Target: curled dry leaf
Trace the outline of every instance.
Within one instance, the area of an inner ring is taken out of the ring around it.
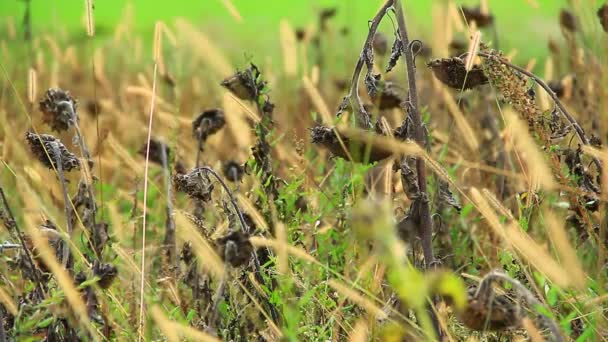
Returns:
[[[311,135],[312,143],[315,144],[320,145],[327,149],[334,155],[344,159],[352,158],[354,162],[376,162],[391,156],[393,152],[376,145],[369,146],[366,142],[360,141],[341,135],[340,137],[345,146],[348,150],[348,154],[343,148],[334,129],[323,126],[318,126],[311,129]],[[368,154],[370,158],[366,158]]]
[[[30,132],[26,132],[26,139],[32,152],[42,164],[50,169],[59,167],[56,163],[57,157],[61,162],[61,166],[64,171],[70,171],[75,168],[79,168],[79,162],[76,156],[67,149],[60,140],[57,139],[51,135],[45,134],[37,134]],[[59,156],[57,156],[55,146],[59,152]]]
[[[223,110],[219,109],[210,109],[201,113],[192,123],[193,136],[197,139],[204,141],[210,136],[214,134],[224,127],[226,122]]]
[[[480,66],[474,65],[472,69],[467,72],[464,61],[458,57],[451,57],[453,58],[437,59],[433,60],[427,63],[427,66],[432,70],[435,77],[450,88],[459,89],[471,89],[477,86],[483,85],[488,83],[488,79]]]
[[[222,80],[221,85],[230,91],[241,100],[256,100],[256,99],[263,84],[258,84],[257,81],[260,75],[259,69],[252,63],[249,68],[241,71],[237,71],[234,75]]]
[[[176,174],[174,177],[174,183],[177,191],[183,192],[190,196],[191,198],[207,202],[211,200],[211,194],[214,187],[204,169],[200,168],[195,168],[186,174]]]
[[[68,130],[73,124],[77,120],[77,116],[76,112],[77,108],[77,102],[68,92],[58,88],[56,89],[51,88],[46,91],[42,99],[39,103],[40,110],[43,114],[43,121],[47,124],[54,130],[59,132]]]

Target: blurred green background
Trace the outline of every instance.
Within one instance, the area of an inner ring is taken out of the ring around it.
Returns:
[[[115,26],[121,19],[128,4],[132,5],[136,31],[152,35],[155,20],[163,20],[170,25],[175,17],[185,17],[208,32],[222,47],[254,53],[259,50],[268,53],[268,48],[276,48],[278,44],[279,21],[285,17],[295,26],[304,26],[316,22],[318,12],[324,7],[337,7],[338,13],[333,25],[337,27],[348,27],[352,33],[352,44],[358,45],[365,33],[367,20],[371,18],[380,5],[380,0],[231,0],[244,19],[238,23],[229,13],[221,0],[177,0],[171,1],[149,0],[98,0],[94,2],[95,20],[98,39],[113,32]],[[545,56],[548,37],[560,38],[558,19],[560,9],[568,7],[573,0],[488,0],[491,11],[497,18],[497,25],[502,50],[517,48],[520,52],[518,60]],[[84,0],[31,0],[34,36],[42,32],[51,33],[61,27],[76,35],[84,32]],[[431,14],[432,2],[446,0],[405,0],[406,16],[410,23],[412,38],[431,39],[433,23]],[[25,7],[25,0],[0,0],[0,33],[5,34],[7,21],[12,20],[20,31]],[[580,2],[582,9],[579,14],[585,22],[593,23],[595,16],[594,10],[600,5],[601,0],[585,0]],[[477,5],[480,0],[456,0],[455,4]],[[486,35],[486,40],[491,39],[490,35]],[[531,3],[537,3],[536,9]],[[390,22],[385,26],[390,29]]]

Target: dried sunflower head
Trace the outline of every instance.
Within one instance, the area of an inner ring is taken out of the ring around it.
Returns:
[[[351,139],[340,134],[340,138],[348,151],[345,151],[334,129],[323,126],[318,126],[311,129],[311,135],[312,143],[319,145],[329,150],[334,155],[341,158],[349,160],[351,157],[353,162],[363,162],[372,163],[386,158],[392,155],[391,151],[384,149],[380,146],[372,145],[371,147],[364,142]]]
[[[150,142],[149,160],[160,165],[163,165],[163,149],[164,151],[166,160],[164,161],[168,163],[170,152],[170,148],[163,142],[159,140],[155,139],[151,139]],[[139,149],[138,153],[145,158],[147,152],[148,144],[146,143]]]
[[[387,36],[380,32],[377,32],[374,36],[372,45],[373,47],[374,52],[375,52],[381,56],[383,56],[387,54],[388,50],[388,41]]]
[[[492,25],[494,21],[493,15],[489,13],[483,13],[480,7],[476,7],[474,8],[470,7],[462,6],[462,12],[464,15],[466,21],[470,23],[471,22],[476,22],[477,26],[480,28],[486,27]]]
[[[260,72],[258,68],[252,63],[249,68],[241,71],[237,71],[237,73],[225,79],[221,83],[221,85],[226,88],[240,99],[245,100],[257,101],[257,97],[264,86],[264,82],[259,82]]]
[[[116,277],[118,273],[117,269],[114,265],[107,263],[100,263],[96,261],[93,268],[93,272],[95,276],[99,277],[98,285],[103,289],[108,289]]]
[[[69,92],[58,88],[56,89],[51,88],[46,91],[43,98],[39,103],[39,107],[43,115],[43,121],[47,124],[54,130],[59,132],[64,131],[69,129],[77,119],[77,101],[70,96]]]
[[[211,109],[203,112],[192,122],[192,128],[194,137],[198,140],[205,141],[208,137],[212,135],[221,129],[225,124],[225,118],[223,110],[219,109]]]
[[[426,64],[432,70],[435,77],[450,88],[459,89],[471,89],[477,86],[487,84],[488,80],[480,66],[474,65],[472,69],[467,72],[464,61],[458,57],[448,58],[432,60]]]
[[[235,267],[241,266],[247,263],[250,259],[253,253],[253,247],[247,235],[240,230],[236,230],[227,234],[226,236],[219,238],[216,242],[219,249],[219,252],[224,261]]]
[[[601,7],[597,10],[597,15],[600,21],[600,23],[604,31],[608,33],[608,2]]]
[[[56,162],[58,158],[61,162],[61,166],[64,171],[70,171],[75,168],[79,168],[79,162],[77,157],[72,153],[57,139],[51,135],[45,134],[37,134],[30,132],[26,132],[26,139],[32,152],[42,164],[46,166],[50,169],[59,167]]]
[[[241,180],[245,172],[245,170],[244,166],[233,160],[229,160],[224,163],[222,169],[223,173],[227,180],[231,181],[232,182],[237,182]]]
[[[574,32],[578,30],[578,25],[576,16],[570,11],[565,9],[561,9],[559,19],[560,25],[563,29],[569,32]]]
[[[211,194],[214,187],[204,169],[200,168],[195,168],[186,174],[176,174],[174,177],[174,181],[177,191],[183,192],[189,195],[191,198],[207,202],[211,200]]]

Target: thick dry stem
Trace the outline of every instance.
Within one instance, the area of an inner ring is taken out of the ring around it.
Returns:
[[[61,156],[59,148],[56,143],[52,143],[52,146],[56,161],[57,169],[57,173],[59,177],[62,188],[66,216],[67,226],[67,235],[66,240],[63,241],[62,260],[62,265],[67,269],[71,269],[70,265],[69,242],[71,239],[71,235],[73,231],[73,223],[72,216],[73,214],[71,202],[69,197],[65,178],[63,172],[63,165],[61,160]]]
[[[385,15],[395,2],[394,0],[388,0],[381,8],[371,21],[367,37],[353,73],[350,91],[348,96],[350,99],[352,108],[358,115],[357,117],[360,125],[367,129],[372,128],[371,117],[364,111],[363,103],[359,95],[359,81],[362,69],[364,65],[365,57],[366,52],[370,49],[372,49],[372,43],[379,25]]]
[[[416,78],[416,69],[413,55],[410,46],[405,20],[400,1],[395,0],[394,5],[399,31],[399,35],[403,45],[402,54],[406,62],[409,92],[405,110],[407,119],[408,113],[410,113],[414,129],[414,137],[416,142],[421,146],[425,146],[426,142],[426,133],[424,129],[419,111]],[[426,167],[424,159],[418,157],[416,160],[416,166],[419,188],[421,197],[420,214],[420,232],[426,267],[434,266],[435,262],[432,247],[432,222],[428,200],[426,177]]]

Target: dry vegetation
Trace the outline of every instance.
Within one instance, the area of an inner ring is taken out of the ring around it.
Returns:
[[[605,112],[608,5],[595,7],[593,22],[581,20],[587,3],[563,11],[554,25],[563,38],[550,40],[541,78],[532,73],[536,60],[521,68],[511,62],[516,51],[501,53],[497,37],[509,31],[498,29],[485,1],[477,8],[457,7],[452,0],[434,4],[436,24],[433,41],[421,42],[407,28],[407,6],[398,0],[387,0],[372,19],[361,52],[349,52],[353,75],[336,74],[330,49],[344,42],[349,32],[332,24],[336,9],[324,9],[308,28],[295,28],[283,20],[277,40],[284,64],[278,69],[258,58],[234,64],[206,33],[184,20],[157,23],[153,40],[133,34],[129,13],[106,42],[95,44],[94,15],[86,11],[87,40],[77,44],[64,37],[43,35],[23,42],[12,34],[0,41],[4,57],[23,43],[30,61],[2,58],[0,101],[1,172],[0,183],[0,291],[0,340],[151,340],[318,341],[513,340],[552,341],[608,339],[605,313],[607,266],[606,168],[608,153],[601,145],[608,136]],[[236,20],[242,15],[225,0]]]

